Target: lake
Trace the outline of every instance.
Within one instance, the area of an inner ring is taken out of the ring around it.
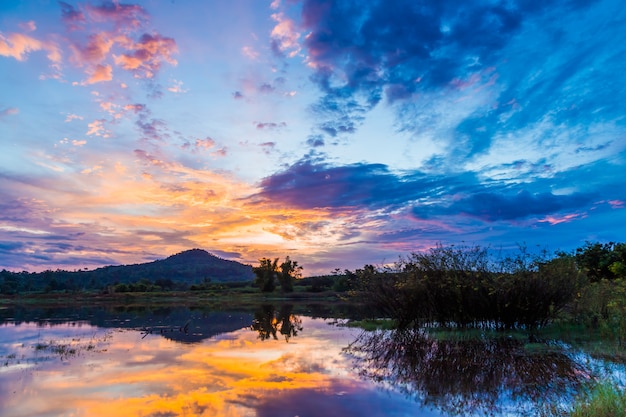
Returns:
[[[0,310],[0,415],[7,417],[46,416],[254,416],[258,417],[357,416],[421,416],[484,415],[503,416],[534,415],[547,403],[567,404],[585,383],[597,378],[609,378],[624,383],[624,365],[609,355],[593,355],[576,343],[560,338],[532,340],[518,333],[444,332],[435,329],[407,332],[377,331],[369,332],[345,326],[349,314],[312,306],[279,304],[227,311],[182,307],[157,307],[9,308]]]

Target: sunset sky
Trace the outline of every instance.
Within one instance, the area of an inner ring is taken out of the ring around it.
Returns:
[[[153,261],[190,248],[201,248],[223,258],[254,264],[261,257],[291,257],[304,266],[305,275],[396,261],[398,256],[442,244],[478,245],[507,250],[520,245],[570,251],[589,241],[626,241],[626,11],[621,0],[516,0],[500,1],[430,0],[359,1],[299,0],[188,0],[102,1],[2,0],[0,10],[0,270],[74,269]]]

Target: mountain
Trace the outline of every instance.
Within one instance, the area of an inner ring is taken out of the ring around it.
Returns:
[[[114,284],[134,284],[142,281],[149,284],[155,284],[164,289],[185,289],[194,284],[209,282],[213,283],[236,282],[250,282],[254,280],[254,274],[251,266],[220,258],[200,249],[193,249],[176,254],[164,259],[141,264],[102,267],[91,271],[87,270],[68,271],[62,270],[49,270],[37,273],[0,271],[0,294],[17,294],[22,292],[41,291],[47,292],[54,291],[96,289],[103,289]]]
[[[254,277],[252,266],[233,261],[220,258],[201,249],[191,249],[171,256],[165,259],[141,264],[114,266],[108,266],[84,273],[92,274],[92,278],[103,284],[120,283],[131,283],[146,279],[153,282],[157,280],[171,280],[175,282],[181,282],[189,285],[207,280],[214,282],[235,282],[252,281]]]

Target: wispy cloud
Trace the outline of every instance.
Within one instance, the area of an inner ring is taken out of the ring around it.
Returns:
[[[8,107],[4,108],[0,107],[0,120],[8,116],[16,115],[19,113],[19,109],[14,107]]]

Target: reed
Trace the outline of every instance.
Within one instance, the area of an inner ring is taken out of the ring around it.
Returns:
[[[569,415],[572,417],[621,417],[626,416],[626,392],[618,387],[613,382],[602,382],[598,384],[587,394],[578,399]]]

